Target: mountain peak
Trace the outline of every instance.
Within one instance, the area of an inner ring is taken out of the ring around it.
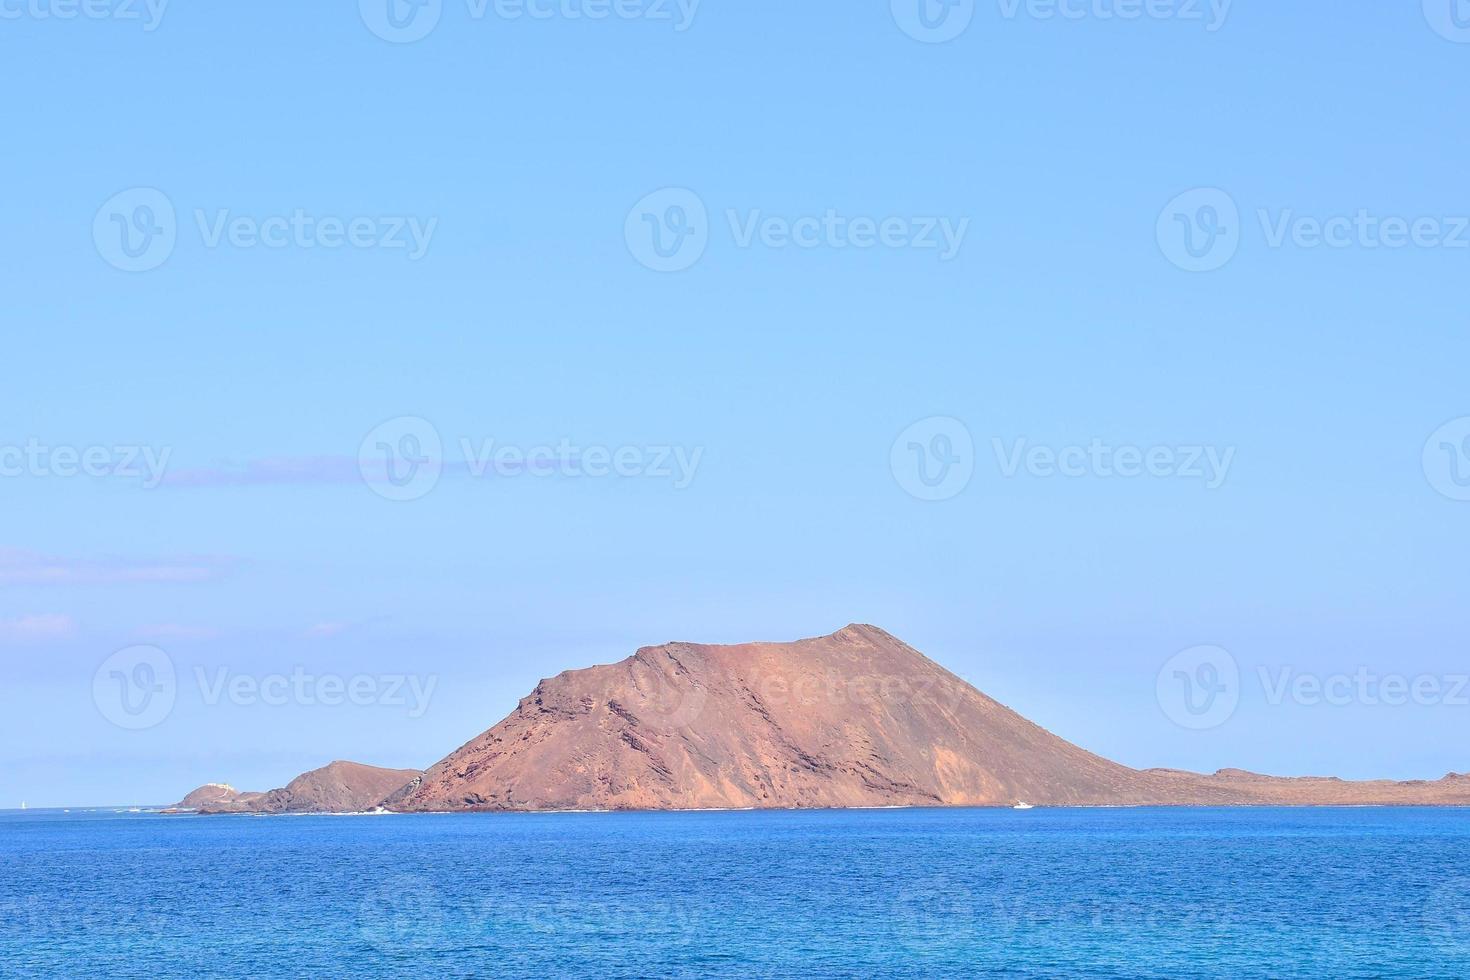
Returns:
[[[880,627],[871,624],[853,623],[832,634],[832,638],[844,641],[865,643],[911,654],[925,660],[929,659],[896,636]]]
[[[644,648],[623,662],[564,673],[532,702],[427,771],[418,786],[392,803],[399,809],[535,809],[704,808],[992,804],[1060,797],[1095,798],[1138,778],[1133,772],[1052,736],[982,694],[878,627],[854,622],[831,634],[793,642],[712,646],[680,643]]]
[[[179,806],[207,812],[294,813],[313,812],[358,812],[370,809],[418,775],[418,771],[385,769],[343,760],[338,760],[320,768],[299,775],[284,787],[266,792],[238,793],[231,789],[228,793],[205,794],[202,788],[185,799]]]

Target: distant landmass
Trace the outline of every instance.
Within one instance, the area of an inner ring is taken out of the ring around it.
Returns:
[[[210,783],[202,786],[187,795],[175,806],[180,809],[195,810],[204,810],[218,805],[234,803],[242,795],[230,785],[219,783]]]
[[[365,812],[374,809],[388,796],[419,775],[418,771],[385,769],[344,761],[338,761],[297,777],[285,787],[264,792],[239,792],[224,784],[209,784],[194,791],[177,804],[176,808],[206,814],[239,813],[279,814],[290,813],[344,813]]]
[[[1470,805],[1470,777],[1452,774],[1438,781],[1350,782],[1334,778],[1278,778],[1230,769],[1207,775],[1164,769],[1136,770],[1112,762],[1059,738],[990,698],[893,636],[873,626],[851,625],[831,635],[792,642],[721,646],[679,643],[641,649],[621,663],[570,671],[541,682],[508,717],[422,773],[337,762],[269,793],[240,794],[220,783],[200,788],[179,804],[201,812],[343,812],[382,808],[402,812],[950,806],[1345,805]]]

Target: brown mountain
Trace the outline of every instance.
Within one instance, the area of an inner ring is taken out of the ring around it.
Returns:
[[[1085,751],[1024,719],[880,629],[854,625],[829,636],[793,642],[717,646],[681,643],[645,648],[621,663],[571,671],[541,682],[509,717],[433,766],[385,801],[390,809],[412,811],[892,806],[897,805],[1055,805],[1470,804],[1470,777],[1451,776],[1434,783],[1350,783],[1332,779],[1281,779],[1228,770],[1209,776],[1166,770],[1134,770]]]
[[[173,806],[177,809],[196,810],[205,807],[233,803],[240,796],[239,792],[227,784],[211,783],[202,786],[188,794],[178,803]]]
[[[415,770],[390,770],[344,761],[338,761],[297,777],[285,787],[262,793],[240,793],[230,790],[231,795],[221,794],[213,800],[208,799],[205,786],[191,794],[178,806],[195,809],[201,813],[351,813],[371,810],[387,797],[421,774]]]

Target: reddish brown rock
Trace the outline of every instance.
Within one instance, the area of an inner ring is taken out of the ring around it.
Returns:
[[[202,786],[188,794],[178,803],[174,805],[174,809],[187,810],[196,810],[204,807],[232,803],[240,796],[239,792],[227,784],[211,783]]]
[[[1025,720],[879,628],[851,625],[833,635],[794,642],[716,646],[682,643],[646,648],[620,663],[567,672],[540,683],[508,718],[442,760],[387,800],[388,808],[407,811],[841,807],[913,805],[1010,806],[1022,800],[1037,805],[1193,805],[1470,803],[1470,779],[1452,776],[1435,783],[1350,783],[1329,779],[1278,779],[1230,770],[1210,776],[1166,770],[1133,770],[1088,752]]]
[[[200,813],[350,813],[371,811],[387,797],[421,774],[417,771],[384,769],[351,762],[339,761],[299,776],[283,788],[261,793],[236,794],[231,798],[195,806]]]

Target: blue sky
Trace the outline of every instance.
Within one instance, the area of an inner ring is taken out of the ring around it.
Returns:
[[[959,5],[931,44],[914,9],[883,3],[627,3],[597,20],[580,4],[485,7],[445,0],[422,39],[390,41],[373,1],[224,8],[175,0],[160,11],[111,0],[68,20],[56,0],[4,6],[0,58],[16,96],[6,103],[5,384],[0,390],[0,540],[0,806],[170,800],[206,779],[262,789],[335,758],[421,768],[504,716],[539,678],[669,640],[789,639],[875,622],[1058,734],[1129,764],[1412,778],[1470,769],[1465,615],[1470,424],[1464,284],[1470,257],[1462,90],[1470,76],[1469,36],[1445,4],[1231,4],[1094,2]],[[1205,644],[1228,651],[1240,675],[1226,721],[1190,728],[1167,702],[1171,657]],[[167,712],[139,731],[113,723],[111,656],[141,644],[160,649],[177,675]],[[364,705],[291,695],[278,705],[210,690],[299,674],[375,684]],[[397,501],[378,443],[431,460],[432,488]],[[1340,704],[1269,693],[1279,679],[1367,674]],[[1437,680],[1443,693],[1396,705],[1374,690],[1391,677]],[[386,693],[394,676],[434,685],[423,712]],[[1118,452],[1160,450],[1153,475],[1116,476]],[[513,453],[565,446],[543,476]],[[93,476],[56,448],[94,452]],[[654,230],[679,269],[659,272]]]

